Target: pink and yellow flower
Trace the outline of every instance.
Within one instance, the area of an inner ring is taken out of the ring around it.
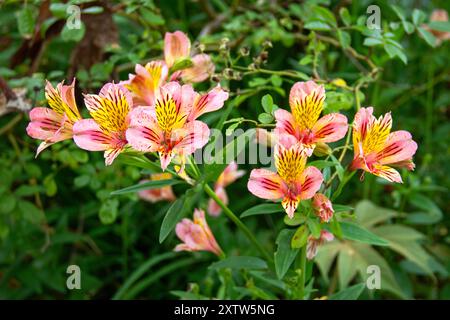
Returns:
[[[149,106],[154,104],[155,95],[159,87],[164,84],[167,79],[168,73],[168,68],[164,61],[153,61],[143,66],[138,63],[135,67],[136,74],[129,74],[129,80],[120,82],[131,92],[133,99],[133,107],[140,106]]]
[[[26,129],[29,136],[35,139],[44,140],[39,146],[37,150],[36,156],[47,147],[57,142],[64,140],[71,139],[73,134],[72,129],[75,122],[81,119],[76,103],[74,94],[75,78],[71,85],[64,85],[62,82],[57,85],[56,90],[47,80],[45,90],[45,95],[50,108],[38,107],[32,109],[29,115],[31,120]]]
[[[98,95],[91,94],[85,95],[85,104],[92,118],[93,119],[85,119],[77,121],[73,126],[74,138],[75,143],[81,148],[90,151],[105,151],[104,156],[106,165],[110,165],[114,160],[123,150],[127,142],[125,135],[126,130],[128,126],[128,115],[131,109],[132,103],[132,98],[130,92],[121,85],[117,84],[109,83],[102,87]]]
[[[228,98],[228,94],[219,87],[215,88],[205,95],[201,95],[195,92],[190,84],[181,86],[178,82],[169,82],[158,89],[154,105],[149,107],[136,107],[130,114],[130,124],[126,134],[127,140],[133,149],[144,152],[158,152],[162,169],[165,170],[175,156],[180,160],[182,171],[185,160],[185,156],[193,153],[207,143],[209,138],[209,127],[204,123],[195,119],[202,114],[219,109],[223,106],[224,101]]]
[[[193,221],[189,219],[184,219],[178,223],[175,230],[178,237],[183,243],[176,246],[174,251],[209,251],[219,256],[223,253],[207,223],[204,211],[199,209],[194,209],[194,217]]]
[[[143,190],[138,192],[139,197],[144,200],[153,203],[166,200],[167,201],[174,201],[176,198],[174,194],[171,186],[165,186],[160,188],[154,189]],[[152,174],[149,180],[142,180],[141,183],[144,183],[150,181],[164,180],[171,179],[172,175],[169,173],[155,173],[157,174]]]
[[[191,57],[191,44],[187,35],[180,31],[177,31],[173,33],[166,33],[164,41],[164,56],[166,64],[169,68],[173,67],[176,63],[185,59],[191,59],[193,65],[191,67],[177,71],[171,76],[171,80],[175,80],[181,78],[185,83],[200,82],[204,81],[214,73],[215,68],[209,55],[205,54],[198,54]]]
[[[313,198],[312,204],[315,214],[320,218],[322,222],[329,222],[329,221],[332,217],[334,213],[334,209],[333,209],[331,201],[323,194],[321,193],[316,193]]]
[[[285,146],[281,144],[277,144],[275,148],[275,164],[277,171],[276,173],[265,169],[256,169],[252,170],[248,184],[249,191],[258,197],[271,200],[277,200],[282,199],[282,205],[289,217],[292,218],[300,201],[312,198],[319,189],[323,180],[321,172],[313,166],[306,166],[307,156],[303,148],[297,144],[290,146]]]
[[[415,166],[411,160],[417,149],[417,144],[413,141],[410,133],[402,130],[391,132],[392,120],[390,113],[385,114],[377,119],[373,116],[373,107],[361,108],[355,116],[353,127],[354,158],[350,168],[354,170],[361,169],[392,182],[402,183],[402,179],[398,171],[390,166],[405,168],[409,170],[413,170]]]
[[[313,237],[312,235],[308,237],[307,248],[307,257],[310,261],[311,260],[316,256],[319,246],[323,245],[325,242],[329,242],[333,240],[334,240],[334,238],[333,234],[325,230],[322,230],[319,238],[318,239]]]
[[[217,195],[222,202],[227,205],[229,201],[228,200],[228,196],[226,192],[225,188],[241,177],[245,174],[245,170],[238,170],[238,164],[234,161],[229,164],[221,174],[215,184],[214,190]],[[212,199],[210,199],[208,205],[208,213],[213,216],[219,216],[222,210],[220,206]]]
[[[313,81],[295,83],[290,92],[289,101],[291,113],[283,109],[279,109],[275,111],[276,126],[275,132],[278,136],[287,135],[293,136],[299,142],[303,144],[308,155],[311,156],[317,142],[326,143],[333,142],[339,140],[345,136],[348,126],[347,119],[344,115],[337,113],[331,113],[320,118],[323,108],[325,97],[325,90],[322,85],[318,85]]]

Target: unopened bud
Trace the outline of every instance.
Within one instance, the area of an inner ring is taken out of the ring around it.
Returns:
[[[326,144],[322,142],[318,142],[317,144],[316,142],[316,147],[315,147],[313,152],[315,156],[321,157],[326,156],[332,153],[332,149]]]

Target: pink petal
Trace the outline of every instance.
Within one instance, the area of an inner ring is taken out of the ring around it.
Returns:
[[[181,129],[173,130],[171,137],[171,141],[177,141],[174,145],[173,150],[177,152],[181,152],[185,155],[193,154],[196,150],[201,148],[206,145],[209,139],[210,131],[208,127],[205,123],[195,120],[197,121],[190,122]]]
[[[381,164],[390,164],[411,160],[417,149],[417,143],[412,140],[411,134],[407,131],[400,130],[390,133],[387,139],[385,146],[381,152],[377,156]]]
[[[379,164],[375,164],[370,171],[373,174],[380,177],[385,179],[391,182],[402,183],[403,183],[402,179],[398,171],[391,167]]]
[[[201,82],[209,78],[215,71],[215,67],[209,55],[205,54],[199,54],[192,57],[193,66],[189,68],[180,71],[180,75],[182,79],[185,83],[194,83]]]
[[[107,166],[111,165],[116,158],[123,150],[124,149],[120,147],[118,148],[112,148],[105,151],[104,155],[105,161],[105,165]]]
[[[90,151],[103,151],[109,149],[112,141],[112,137],[106,134],[102,131],[97,123],[92,119],[83,119],[76,122],[73,127],[73,138],[76,144],[82,149]]]
[[[164,57],[167,64],[169,68],[173,66],[176,61],[180,59],[187,58],[190,56],[190,41],[188,37],[181,31],[177,31],[173,33],[166,32],[164,42]]]
[[[276,122],[275,135],[289,134],[293,136],[298,137],[299,131],[292,114],[287,111],[283,109],[279,109],[275,111],[274,115]]]
[[[337,141],[341,139],[346,135],[348,128],[348,124],[347,119],[344,115],[337,113],[333,113],[324,116],[318,120],[312,129],[314,136],[314,142],[323,142],[325,143]]]
[[[303,200],[312,198],[319,189],[323,181],[323,176],[319,169],[313,166],[309,166],[304,170],[303,175],[304,179],[300,186],[300,198]]]
[[[213,89],[206,94],[196,97],[193,107],[192,111],[189,116],[189,121],[195,120],[197,118],[202,114],[210,112],[215,111],[223,107],[224,101],[228,99],[229,94],[225,91],[219,85]]]
[[[275,173],[271,171],[264,169],[255,169],[251,171],[251,172],[247,187],[248,187],[248,190],[256,196],[260,198],[272,200],[277,200],[283,198],[284,194],[281,178]]]
[[[325,97],[325,90],[323,85],[317,85],[314,81],[310,80],[306,82],[296,82],[290,90],[289,101],[291,108],[300,101],[304,100],[308,96],[316,92],[319,100]]]
[[[61,127],[64,120],[64,116],[60,114],[49,108],[36,107],[32,109],[29,114],[31,122],[28,125],[26,130],[28,135],[32,138],[42,140],[51,139],[55,134]]]
[[[126,134],[126,138],[131,147],[136,150],[143,152],[153,152],[158,150],[163,139],[163,134],[159,128],[152,111],[149,107],[137,107],[132,110],[129,115],[130,122]]]

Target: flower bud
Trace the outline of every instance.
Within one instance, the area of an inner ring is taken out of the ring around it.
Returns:
[[[326,156],[332,153],[332,149],[325,143],[321,142],[317,142],[313,152],[315,156],[321,157]]]

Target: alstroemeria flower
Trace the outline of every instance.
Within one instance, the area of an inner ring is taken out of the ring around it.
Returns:
[[[312,205],[316,215],[320,218],[322,222],[330,222],[328,221],[332,218],[334,211],[331,201],[323,194],[321,193],[316,193],[313,198]]]
[[[132,103],[132,98],[130,92],[120,84],[108,83],[103,86],[98,95],[90,94],[85,95],[85,104],[92,118],[93,119],[85,119],[75,122],[73,129],[75,143],[81,148],[90,151],[105,151],[104,156],[106,165],[110,165],[123,149],[127,143],[125,134],[128,124],[128,115],[131,109]]]
[[[277,200],[282,199],[282,204],[288,216],[292,218],[300,201],[312,198],[319,189],[323,179],[321,172],[313,166],[306,167],[307,156],[303,149],[299,145],[294,145],[287,148],[281,144],[277,144],[275,148],[275,164],[277,173],[264,169],[256,169],[252,170],[248,184],[249,191],[260,198],[272,200]]]
[[[181,171],[183,168],[185,156],[193,153],[206,144],[209,138],[209,129],[206,124],[195,119],[202,114],[219,109],[228,97],[228,93],[218,87],[203,95],[196,93],[190,84],[181,86],[178,82],[169,82],[158,89],[154,105],[150,107],[137,107],[130,114],[130,125],[126,134],[129,144],[136,150],[144,152],[159,152],[161,167],[164,171],[175,156],[181,160]]]
[[[144,66],[137,64],[135,67],[136,74],[129,74],[129,80],[120,83],[128,89],[132,94],[134,107],[139,106],[149,106],[154,104],[155,95],[159,87],[166,81],[168,74],[168,69],[164,61],[152,61]]]
[[[38,107],[32,109],[29,115],[31,120],[26,129],[29,136],[35,139],[44,140],[37,149],[36,156],[47,147],[57,142],[72,138],[72,129],[75,122],[81,119],[75,100],[74,92],[75,78],[71,85],[64,85],[62,82],[57,85],[56,90],[47,80],[45,90],[45,95],[50,108]]]
[[[199,54],[195,55],[191,58],[191,44],[187,35],[180,31],[177,31],[173,33],[166,32],[164,42],[164,56],[166,64],[170,68],[179,61],[190,58],[193,65],[191,67],[177,71],[171,76],[171,81],[180,78],[185,82],[200,82],[205,80],[208,78],[214,73],[215,67],[211,60],[210,56],[206,54]]]
[[[308,236],[307,249],[307,257],[310,261],[311,260],[316,256],[318,249],[318,247],[322,245],[326,242],[332,241],[334,238],[333,234],[325,230],[322,230],[319,238],[317,239],[312,236]]]
[[[238,170],[238,164],[234,161],[229,164],[221,174],[215,184],[214,189],[215,192],[219,198],[224,204],[228,204],[228,197],[225,188],[232,183],[245,174],[245,170]],[[219,216],[222,210],[220,206],[212,199],[210,199],[208,205],[208,213],[213,216]]]
[[[209,227],[205,218],[205,214],[203,210],[195,209],[194,212],[194,217],[193,221],[189,219],[184,219],[176,225],[176,234],[183,243],[176,246],[174,251],[209,251],[219,256],[223,253],[217,242]]]
[[[168,185],[170,186],[165,186],[160,188],[154,189],[143,190],[138,192],[139,197],[144,200],[153,203],[165,200],[170,201],[174,201],[176,198],[173,192],[172,186]],[[172,175],[169,173],[155,173],[157,174],[152,174],[149,180],[142,180],[141,183],[151,181],[171,179]]]
[[[303,144],[308,155],[311,155],[317,142],[327,143],[339,140],[345,136],[348,126],[347,119],[344,115],[337,113],[328,114],[320,118],[323,108],[325,97],[325,90],[322,85],[318,85],[313,81],[295,83],[290,92],[289,101],[291,113],[283,109],[276,110],[274,114],[276,121],[275,133],[280,136],[286,134],[295,137],[297,141]]]
[[[354,158],[350,167],[352,170],[361,169],[392,182],[402,183],[402,179],[398,171],[390,166],[403,167],[413,171],[415,165],[411,160],[417,149],[417,144],[413,141],[410,133],[403,130],[391,132],[392,120],[390,113],[385,114],[377,119],[373,116],[373,107],[361,108],[355,116],[353,127]]]

